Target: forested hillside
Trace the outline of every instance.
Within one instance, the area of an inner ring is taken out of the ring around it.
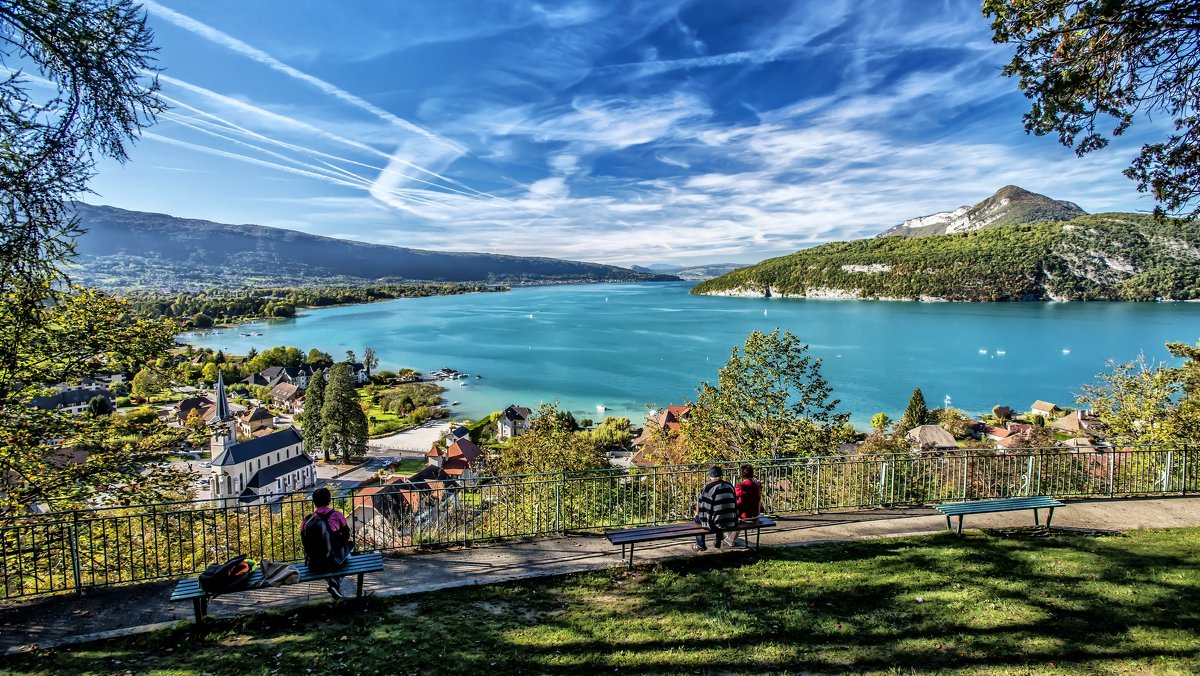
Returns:
[[[940,299],[962,301],[1200,299],[1200,224],[1157,220],[1151,216],[1132,214],[1099,214],[1080,217],[1065,223],[1042,223],[992,228],[971,232],[915,238],[894,237],[827,244],[765,261],[695,286],[692,293],[734,295],[919,299]]]
[[[238,288],[249,286],[306,286],[336,283],[351,284],[367,281],[421,281],[501,284],[624,281],[662,281],[679,279],[671,275],[641,273],[610,265],[545,258],[413,249],[343,240],[257,225],[234,225],[75,203],[85,234],[78,239],[76,266],[70,274],[75,282],[107,289],[198,290],[215,287]]]

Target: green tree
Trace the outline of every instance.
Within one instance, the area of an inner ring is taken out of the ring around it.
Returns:
[[[322,369],[317,369],[313,374],[305,391],[304,398],[305,411],[303,417],[303,425],[302,432],[305,450],[310,453],[322,452],[326,463],[331,461],[328,449],[323,446],[323,432],[322,419],[325,400],[326,372]]]
[[[493,468],[499,474],[524,474],[591,469],[605,467],[608,463],[590,434],[577,434],[576,429],[554,404],[543,404],[531,419],[529,431],[513,439],[503,451]]]
[[[365,453],[368,434],[368,421],[358,399],[354,386],[351,364],[347,362],[339,362],[330,369],[321,412],[322,441],[321,449],[339,455],[343,462],[349,462],[352,458]]]
[[[131,392],[134,397],[145,400],[158,392],[159,388],[159,380],[157,375],[153,372],[147,369],[142,369],[136,373],[132,381],[131,388]]]
[[[807,353],[809,349],[792,333],[777,329],[770,334],[751,332],[740,349],[735,347],[725,365],[719,370],[717,384],[701,383],[696,401],[681,429],[683,443],[693,461],[704,462],[722,459],[750,459],[808,455],[828,452],[850,415],[836,412],[840,400],[830,398],[832,388],[821,374],[821,360]]]
[[[204,329],[211,328],[214,324],[213,319],[210,317],[202,313],[196,313],[192,318],[192,325],[196,328]]]
[[[1007,406],[998,405],[993,407],[992,412],[993,417],[1000,423],[1013,419],[1015,416],[1015,410]]]
[[[922,391],[918,387],[914,389],[897,429],[902,434],[916,427],[927,424],[933,419],[927,407]]]
[[[205,364],[202,370],[202,377],[204,381],[210,384],[215,384],[218,378],[219,368],[215,362],[210,362]]]
[[[93,417],[97,417],[109,415],[113,412],[111,403],[107,397],[101,394],[98,394],[90,399],[87,406],[87,412]]]
[[[1100,126],[1112,123],[1111,136],[1119,136],[1128,130],[1137,114],[1171,118],[1176,132],[1159,142],[1146,144],[1124,174],[1137,182],[1138,190],[1155,196],[1157,214],[1186,212],[1200,194],[1200,116],[1197,109],[1200,86],[1194,74],[1200,70],[1200,45],[1195,38],[1200,30],[1200,16],[1194,2],[1183,0],[1042,0],[1036,1],[984,0],[983,13],[992,18],[993,41],[1015,46],[1014,56],[1002,73],[1017,78],[1018,86],[1033,103],[1024,120],[1026,132],[1039,135],[1056,134],[1063,145],[1071,147],[1081,156],[1106,146],[1109,141]],[[1200,204],[1185,214],[1190,221],[1200,215]]]
[[[951,434],[957,440],[967,439],[972,435],[975,425],[975,421],[963,411],[952,408],[935,410],[930,417],[941,427]]]
[[[627,450],[633,438],[629,418],[608,416],[593,429],[585,433],[590,435],[599,450],[603,452],[611,452]]]
[[[884,432],[890,425],[892,421],[890,417],[885,412],[880,412],[873,415],[870,422],[873,429],[878,433]]]
[[[1141,354],[1136,360],[1123,364],[1109,363],[1110,371],[1097,376],[1098,383],[1084,385],[1076,402],[1093,410],[1105,427],[1106,435],[1113,439],[1129,443],[1165,443],[1183,440],[1181,433],[1188,426],[1181,416],[1177,401],[1183,389],[1177,370],[1158,364],[1150,364]]]

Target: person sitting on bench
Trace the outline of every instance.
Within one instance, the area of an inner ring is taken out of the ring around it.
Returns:
[[[761,514],[761,498],[762,490],[760,482],[754,478],[754,468],[748,464],[744,464],[739,467],[740,480],[735,489],[738,517],[742,520],[754,520]],[[726,544],[732,547],[735,543],[737,536],[736,530],[727,537]]]
[[[342,568],[353,549],[349,524],[341,513],[330,506],[331,494],[328,488],[322,487],[313,492],[312,499],[316,510],[304,519],[301,526],[301,539],[305,552],[305,561],[311,571],[318,572],[328,572]],[[341,589],[342,576],[329,577],[327,581],[329,592],[334,599],[344,599]]]
[[[714,547],[721,549],[724,532],[737,530],[737,499],[733,486],[722,478],[723,474],[720,467],[714,466],[708,470],[709,481],[700,492],[697,501],[697,510],[695,521],[710,530],[714,536]],[[697,535],[693,550],[698,552],[707,550],[704,535]]]

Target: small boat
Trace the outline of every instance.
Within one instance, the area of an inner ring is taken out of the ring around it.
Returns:
[[[603,413],[603,412],[607,410],[606,406],[602,404],[597,404],[595,408],[596,408],[597,412]]]
[[[460,382],[459,385],[460,387],[464,386],[466,386],[469,384],[466,382]]]
[[[1067,355],[1069,355],[1071,351],[1070,350],[1070,349],[1065,348],[1063,349],[1062,350],[1062,354]]]
[[[997,349],[996,354],[1002,356],[1006,355],[1006,351],[1002,350],[998,350]]]
[[[458,401],[454,401],[450,404],[453,406],[456,406],[460,404],[460,402]]]
[[[476,375],[475,377],[476,379],[480,379],[483,377],[480,375]]]
[[[979,354],[981,354],[985,355],[989,352],[985,349],[980,349],[978,350]]]

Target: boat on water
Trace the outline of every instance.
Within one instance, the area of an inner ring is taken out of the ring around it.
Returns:
[[[477,379],[481,379],[482,377],[482,376],[477,374],[475,377]]]
[[[460,402],[458,401],[454,401],[450,404],[453,406],[456,406],[460,404]]]
[[[460,387],[464,386],[466,386],[469,384],[466,382],[460,382],[459,385]]]

